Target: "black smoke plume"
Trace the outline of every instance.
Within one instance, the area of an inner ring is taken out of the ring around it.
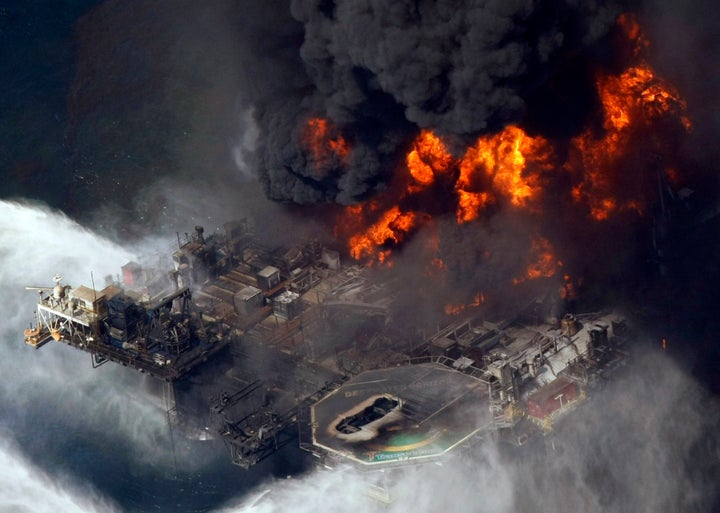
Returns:
[[[421,127],[460,137],[473,136],[521,119],[527,111],[527,99],[546,81],[549,73],[574,53],[582,52],[607,33],[621,9],[617,2],[477,2],[467,0],[382,2],[317,0],[291,2],[291,19],[276,2],[269,8],[278,13],[272,20],[272,38],[252,38],[258,51],[250,53],[259,58],[260,85],[247,91],[260,132],[255,156],[259,174],[270,199],[306,204],[329,200],[347,204],[365,198],[384,185],[394,170],[398,157]],[[344,164],[320,171],[303,143],[303,130],[309,117],[326,117],[349,142],[350,151]],[[266,18],[249,15],[250,27]]]

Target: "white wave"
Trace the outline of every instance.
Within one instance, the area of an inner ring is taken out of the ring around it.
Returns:
[[[0,467],[2,474],[0,481],[0,513],[108,513],[121,511],[112,502],[99,496],[93,489],[67,477],[49,474],[26,460],[12,443],[5,439],[0,438]]]
[[[62,213],[41,205],[0,200],[0,309],[3,313],[3,328],[0,338],[0,402],[5,409],[2,417],[17,424],[43,422],[33,417],[45,415],[60,417],[68,430],[78,427],[111,436],[127,445],[128,452],[142,462],[169,466],[173,459],[168,443],[169,432],[165,412],[150,400],[142,385],[142,377],[127,369],[112,364],[93,370],[88,355],[62,344],[50,343],[36,351],[24,344],[22,332],[33,320],[37,296],[35,292],[25,290],[25,286],[53,286],[52,276],[62,274],[64,284],[92,286],[91,271],[97,288],[105,286],[104,276],[120,273],[120,267],[135,257],[133,253],[108,239],[83,227]]]

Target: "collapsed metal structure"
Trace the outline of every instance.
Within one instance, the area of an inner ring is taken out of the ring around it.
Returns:
[[[258,243],[246,220],[224,224],[224,229],[206,237],[202,226],[178,241],[169,273],[158,273],[131,262],[122,268],[122,279],[110,280],[103,289],[66,286],[57,275],[53,287],[27,287],[39,292],[34,324],[25,331],[25,342],[36,349],[51,341],[63,342],[91,354],[93,367],[112,361],[161,380],[170,418],[176,423],[210,417],[211,430],[225,441],[234,463],[247,469],[295,439],[326,463],[342,457],[369,466],[435,458],[478,437],[493,436],[521,446],[534,434],[550,431],[554,419],[582,400],[588,387],[626,356],[622,346],[627,335],[626,323],[612,313],[530,319],[520,315],[512,320],[492,321],[475,316],[449,323],[430,337],[395,330],[389,312],[396,292],[391,285],[374,281],[364,268],[341,266],[339,253],[313,240],[292,247],[268,248]]]

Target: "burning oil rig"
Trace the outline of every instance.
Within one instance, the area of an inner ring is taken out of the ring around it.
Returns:
[[[390,314],[395,291],[389,283],[377,282],[365,268],[341,265],[340,254],[315,240],[273,250],[259,244],[246,220],[229,223],[206,238],[202,226],[178,241],[169,273],[153,272],[134,262],[126,264],[117,280],[108,279],[105,288],[64,286],[58,274],[53,287],[27,287],[39,292],[34,324],[25,331],[25,342],[36,349],[49,342],[63,342],[90,354],[94,368],[111,361],[154,377],[162,386],[172,426],[210,417],[211,434],[222,437],[235,464],[247,469],[292,440],[327,464],[347,459],[367,468],[431,460],[490,435],[520,447],[533,435],[550,431],[554,420],[583,399],[587,390],[608,370],[625,360],[626,321],[612,312],[547,319],[520,314],[517,318],[499,321],[472,316],[448,324],[429,337],[396,329]]]

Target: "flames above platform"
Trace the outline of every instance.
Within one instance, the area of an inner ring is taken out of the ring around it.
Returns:
[[[672,162],[672,155],[667,155],[663,137],[669,124],[676,130],[687,131],[692,127],[685,113],[685,103],[673,86],[658,77],[644,60],[640,51],[646,44],[635,19],[622,15],[618,21],[630,45],[637,49],[633,56],[633,63],[616,73],[601,68],[595,72],[595,92],[599,101],[598,113],[581,132],[568,140],[552,140],[537,134],[531,135],[519,125],[510,125],[497,132],[483,135],[456,156],[450,149],[451,137],[445,138],[428,129],[422,129],[412,142],[404,160],[395,173],[386,190],[364,202],[346,207],[339,217],[335,234],[348,241],[349,254],[358,260],[386,262],[392,250],[435,216],[453,212],[458,224],[486,220],[500,209],[524,210],[536,216],[554,216],[553,203],[560,202],[571,205],[574,214],[591,222],[600,222],[627,211],[639,216],[645,215],[656,198],[655,188],[647,188],[654,171],[651,154]],[[551,246],[546,238],[533,237],[530,247]],[[333,152],[333,140],[328,140],[325,146],[328,156]],[[549,273],[529,271],[526,278]],[[677,174],[669,169],[659,169],[664,173]],[[314,154],[314,146],[307,148]]]
[[[697,187],[684,147],[692,128],[685,98],[651,65],[650,44],[635,16],[610,6],[601,13],[584,4],[557,7],[568,12],[544,12],[542,6],[530,6],[526,11],[495,13],[496,31],[486,22],[489,8],[459,2],[457,19],[441,1],[428,9],[398,5],[393,9],[377,3],[360,18],[349,16],[356,7],[337,2],[327,9],[309,6],[291,12],[303,42],[294,62],[298,82],[285,82],[284,96],[266,97],[255,114],[260,131],[255,156],[261,182],[269,199],[308,206],[300,216],[316,218],[330,228],[346,255],[363,265],[399,269],[405,278],[417,281],[415,289],[426,303],[433,302],[435,311],[456,312],[480,304],[491,304],[501,291],[515,288],[552,289],[558,298],[583,297],[582,287],[611,287],[622,276],[652,275],[657,242],[653,231],[662,207],[659,193]],[[546,55],[538,54],[544,43],[550,44]]]

